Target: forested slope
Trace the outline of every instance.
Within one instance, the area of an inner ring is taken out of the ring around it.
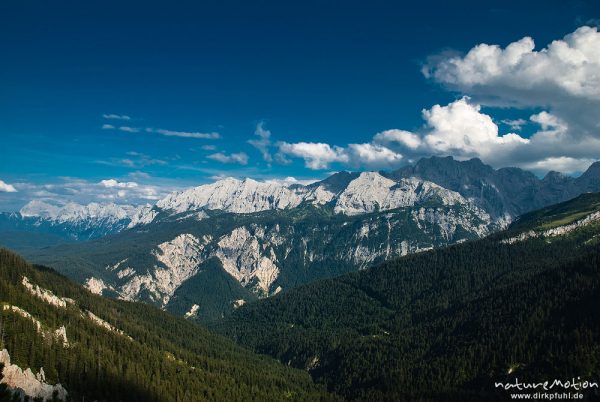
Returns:
[[[285,367],[270,358],[258,356],[235,345],[230,341],[193,324],[147,305],[106,299],[92,294],[49,269],[30,265],[20,257],[4,249],[0,249],[0,310],[2,341],[0,349],[7,348],[13,363],[24,369],[30,367],[35,373],[43,366],[48,383],[62,383],[72,400],[127,401],[305,400],[332,400],[321,387],[315,386],[305,372]]]
[[[509,394],[495,389],[494,382],[515,379],[537,381],[568,378],[600,379],[600,220],[585,218],[599,211],[599,194],[587,194],[572,201],[527,217],[509,231],[484,239],[397,259],[371,269],[309,284],[280,295],[242,307],[215,328],[240,343],[297,367],[306,368],[317,381],[349,400],[504,400]],[[519,225],[525,225],[527,232],[522,232]]]

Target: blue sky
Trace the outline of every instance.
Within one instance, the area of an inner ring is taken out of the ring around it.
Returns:
[[[336,170],[394,169],[427,155],[451,155],[463,159],[477,156],[496,167],[517,165],[542,174],[551,169],[577,174],[600,155],[597,113],[600,108],[600,80],[598,76],[600,7],[596,1],[493,2],[293,1],[116,2],[108,1],[20,1],[0,3],[0,134],[2,141],[0,165],[0,210],[16,209],[32,198],[58,201],[152,202],[166,192],[228,176],[270,179],[292,176],[300,180],[321,178]],[[536,43],[529,47],[526,36]]]

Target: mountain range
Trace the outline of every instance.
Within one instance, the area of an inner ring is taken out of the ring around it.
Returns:
[[[112,203],[102,204],[94,202],[86,205],[79,204],[72,202],[62,205],[58,205],[38,200],[32,200],[22,207],[19,212],[6,212],[0,213],[0,239],[5,246],[16,247],[37,247],[64,243],[68,242],[88,240],[119,232],[127,228],[139,224],[139,216],[145,216],[146,210],[152,207],[148,205],[136,207],[129,205],[119,205]]]
[[[73,207],[57,209],[33,202],[13,216],[11,223],[35,219],[34,227],[73,228],[72,238],[92,240],[59,244],[55,242],[40,250],[19,242],[19,237],[14,235],[18,225],[0,232],[0,243],[21,251],[33,261],[51,266],[86,286],[95,293],[127,300],[148,302],[179,315],[206,322],[221,318],[245,303],[279,293],[312,281],[362,269],[395,257],[480,238],[505,228],[523,213],[572,198],[582,193],[600,190],[600,163],[595,163],[577,179],[551,171],[542,179],[529,172],[514,168],[493,169],[477,159],[458,161],[451,158],[431,157],[392,172],[339,172],[323,180],[307,185],[228,178],[167,196],[153,206],[133,207]],[[92,227],[107,235],[96,237],[78,229]]]
[[[160,401],[197,400],[325,400],[500,401],[510,399],[510,392],[493,384],[536,383],[545,379],[598,381],[600,318],[598,299],[600,286],[600,193],[591,193],[520,216],[509,228],[480,239],[391,259],[367,269],[305,284],[270,297],[238,304],[233,312],[205,327],[188,321],[199,309],[192,309],[182,319],[143,303],[134,303],[97,296],[51,269],[31,265],[12,252],[0,249],[0,366],[0,378],[9,391],[46,399]],[[580,390],[590,402],[600,397],[596,388]],[[222,268],[213,257],[201,273]],[[0,383],[0,397],[6,397],[6,389]],[[232,284],[220,277],[222,287]],[[255,353],[272,356],[283,364]],[[198,291],[210,290],[196,285]]]

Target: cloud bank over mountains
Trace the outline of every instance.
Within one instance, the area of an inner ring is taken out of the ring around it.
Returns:
[[[536,46],[533,38],[525,37],[503,46],[492,44],[476,44],[463,55],[445,54],[432,57],[422,70],[425,78],[433,85],[441,86],[455,95],[455,99],[447,104],[430,105],[421,110],[422,126],[412,131],[402,127],[393,127],[377,133],[366,133],[371,137],[363,142],[344,143],[341,137],[336,144],[326,141],[278,140],[262,120],[256,125],[254,134],[241,144],[247,149],[225,150],[218,132],[177,131],[144,126],[140,120],[125,114],[104,114],[101,129],[138,136],[178,137],[200,142],[196,169],[205,172],[200,163],[214,161],[227,166],[227,175],[239,176],[267,167],[271,178],[276,176],[275,165],[288,165],[297,159],[318,178],[327,171],[340,169],[363,170],[393,169],[432,155],[443,156],[450,155],[462,160],[477,157],[494,167],[517,166],[541,174],[553,170],[569,173],[581,172],[600,157],[600,34],[597,28],[584,26],[540,48]],[[180,189],[174,180],[160,179],[138,169],[169,166],[176,161],[132,151],[124,158],[110,158],[96,163],[136,170],[107,180],[86,180],[70,177],[59,178],[50,184],[26,182],[9,177],[3,177],[7,182],[0,180],[0,195],[4,208],[13,209],[32,199],[61,203],[73,200],[82,203],[93,201],[140,204],[157,200],[172,191]],[[511,118],[495,119],[500,109],[512,112]],[[212,169],[215,177],[225,174],[220,169]],[[245,169],[232,172],[236,166]]]
[[[423,68],[424,77],[457,93],[460,98],[446,105],[435,105],[422,111],[424,126],[416,132],[395,128],[375,134],[370,143],[341,145],[309,142],[279,142],[278,151],[285,156],[303,159],[308,169],[327,169],[335,163],[350,167],[382,168],[404,164],[423,156],[434,155],[451,155],[459,159],[478,157],[495,167],[517,166],[538,171],[559,170],[569,173],[585,170],[600,154],[600,34],[596,28],[583,26],[563,38],[552,42],[546,47],[536,51],[533,38],[525,37],[504,47],[497,45],[477,44],[463,56],[440,56]],[[501,122],[511,130],[518,131],[526,125],[533,127],[533,134],[526,136],[510,131],[502,132],[493,116],[482,111],[482,108],[510,108],[529,114],[528,119],[520,118]]]

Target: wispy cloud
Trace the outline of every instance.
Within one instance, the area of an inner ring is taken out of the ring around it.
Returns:
[[[151,156],[135,151],[131,151],[126,153],[127,157],[123,158],[116,157],[110,158],[106,160],[98,160],[94,163],[111,166],[119,166],[132,168],[139,169],[148,166],[154,165],[159,166],[163,166],[169,163],[165,160],[151,157]]]
[[[131,133],[137,133],[143,130],[148,133],[153,133],[169,137],[175,137],[199,139],[219,139],[221,135],[217,132],[207,132],[185,131],[179,131],[160,128],[146,127],[118,126],[106,123],[101,126],[102,129],[107,130],[118,130]],[[130,116],[111,114],[106,114],[102,116],[106,119],[121,120],[131,120]]]
[[[163,129],[146,128],[146,132],[157,133],[164,136],[177,137],[187,138],[204,139],[220,139],[220,134],[216,132],[207,132],[209,133],[201,132],[196,132],[178,131]]]
[[[119,129],[118,130],[131,133],[137,133],[141,130],[138,128],[126,126],[121,126],[117,128]]]
[[[126,115],[110,114],[103,114],[103,118],[105,119],[120,120],[124,120],[128,121],[131,120],[131,117]]]
[[[227,154],[220,152],[214,154],[208,155],[207,158],[223,163],[230,164],[234,164],[247,165],[249,159],[247,154],[243,152]]]
[[[524,125],[527,124],[527,120],[525,120],[520,118],[518,119],[507,119],[501,120],[501,124],[502,123],[508,126],[513,130],[517,131],[521,130]]]
[[[262,155],[264,161],[268,163],[272,162],[273,158],[270,152],[271,142],[270,138],[272,133],[264,128],[264,122],[260,121],[257,125],[254,134],[260,139],[254,139],[248,140],[249,145],[250,144],[260,151]]]

